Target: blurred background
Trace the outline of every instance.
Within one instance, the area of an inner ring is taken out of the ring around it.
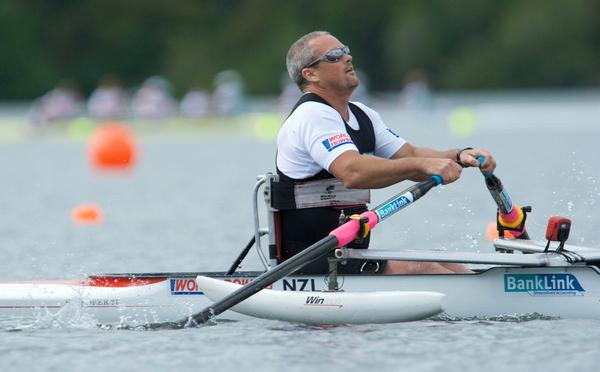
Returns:
[[[404,93],[395,103],[428,108],[434,97],[427,93],[486,91],[598,89],[600,82],[600,0],[507,0],[405,1],[395,2],[374,0],[367,5],[359,0],[335,1],[220,0],[216,1],[180,0],[175,2],[163,0],[96,0],[82,1],[4,0],[0,5],[0,100],[4,106],[28,106],[28,121],[33,124],[44,124],[80,116],[103,118],[121,116],[140,118],[194,117],[234,115],[253,110],[255,104],[269,102],[274,106],[259,109],[285,112],[298,93],[293,86],[289,87],[284,58],[290,43],[311,30],[328,30],[350,46],[365,89],[375,101]]]
[[[403,1],[159,0],[4,0],[0,2],[0,178],[0,244],[5,252],[0,267],[4,277],[57,276],[98,271],[163,270],[208,270],[225,268],[252,234],[251,191],[257,174],[274,170],[275,139],[282,122],[300,93],[287,77],[285,59],[288,48],[299,37],[313,30],[327,30],[350,46],[361,84],[352,98],[367,103],[380,112],[386,124],[414,144],[444,149],[478,145],[491,151],[498,160],[498,172],[516,200],[536,207],[530,226],[534,236],[542,239],[547,215],[563,214],[576,219],[572,236],[576,244],[598,244],[596,202],[600,197],[600,184],[596,178],[600,132],[600,0],[407,0]],[[441,188],[378,233],[378,242],[387,247],[488,250],[486,228],[496,211],[478,172],[468,170],[459,184]],[[384,200],[393,191],[377,190],[372,201]]]

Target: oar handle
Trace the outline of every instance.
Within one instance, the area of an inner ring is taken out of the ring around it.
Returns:
[[[367,225],[371,231],[378,223],[410,205],[423,196],[434,187],[442,183],[442,177],[435,175],[429,179],[416,184],[412,186],[369,211],[362,213],[360,216],[368,219]],[[336,237],[339,243],[338,247],[345,246],[354,240],[360,230],[360,220],[353,219],[349,221],[332,231],[330,234]]]
[[[514,204],[499,178],[492,173],[483,172],[480,168],[485,180],[486,185],[499,210],[498,219],[499,226],[512,231],[514,235],[522,239],[529,239],[529,237],[524,226],[526,215],[522,208]],[[477,159],[480,167],[485,161],[485,157],[480,155]]]
[[[508,194],[499,178],[492,173],[487,173],[480,169],[485,179],[486,186],[498,207],[500,211],[503,215],[509,215],[513,210],[513,204],[512,200]],[[485,156],[478,156],[477,160],[480,166],[485,162]]]
[[[479,156],[475,159],[478,161],[479,165],[479,167],[481,167],[485,161],[485,157],[483,156]],[[485,172],[481,171],[484,174],[486,174]],[[481,170],[481,168],[479,169]]]

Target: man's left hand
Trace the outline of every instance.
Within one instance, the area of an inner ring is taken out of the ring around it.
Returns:
[[[470,150],[465,150],[460,153],[460,161],[464,166],[477,167],[481,168],[482,172],[487,173],[493,173],[496,167],[496,161],[488,151],[480,149],[468,149]],[[477,157],[483,156],[485,159],[484,163],[480,167]]]

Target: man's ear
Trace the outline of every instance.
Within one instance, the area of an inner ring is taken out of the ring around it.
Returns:
[[[313,69],[309,68],[304,68],[302,71],[302,75],[305,81],[313,83],[318,81],[319,80],[318,75]]]

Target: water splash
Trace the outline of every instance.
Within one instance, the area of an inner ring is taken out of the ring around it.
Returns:
[[[494,316],[484,317],[456,317],[443,313],[437,316],[430,318],[430,320],[449,322],[501,322],[516,323],[527,322],[537,320],[555,320],[562,319],[559,317],[546,315],[535,312],[534,313],[516,314],[502,314]]]
[[[97,328],[98,323],[90,314],[86,312],[80,301],[73,300],[67,302],[57,311],[52,311],[46,308],[40,308],[38,312],[31,317],[27,317],[8,319],[4,321],[0,324],[0,328],[9,331],[42,330],[40,329],[62,329],[66,328],[77,329],[90,329]]]

